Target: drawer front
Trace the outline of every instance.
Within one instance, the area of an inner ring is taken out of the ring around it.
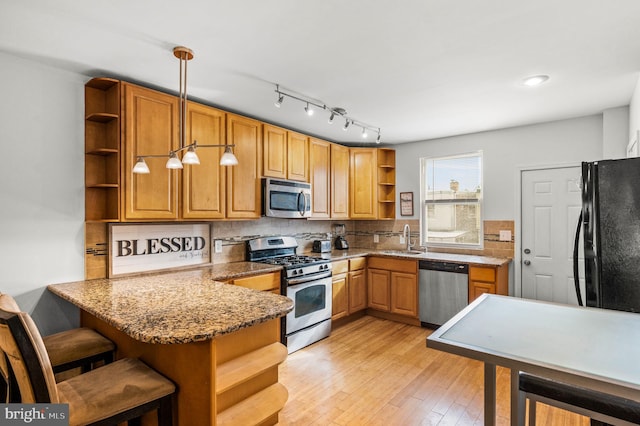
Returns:
[[[359,258],[353,258],[349,260],[349,270],[352,271],[361,270],[366,268],[366,259],[365,257],[361,257]]]
[[[469,268],[469,276],[470,280],[479,281],[489,282],[493,283],[496,279],[496,273],[495,268],[477,267],[473,266]]]
[[[342,260],[338,261],[333,261],[332,264],[332,273],[333,275],[340,274],[348,272],[349,268],[349,261],[347,260]]]
[[[379,269],[402,272],[411,273],[417,273],[418,267],[418,261],[414,260],[407,260],[397,259],[386,257],[370,257],[368,260],[368,267],[370,268]]]
[[[273,273],[265,274],[242,278],[237,279],[233,280],[233,284],[236,285],[253,289],[258,290],[277,290],[278,294],[280,290],[280,272],[275,272]]]

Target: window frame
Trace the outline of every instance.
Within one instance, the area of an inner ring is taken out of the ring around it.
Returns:
[[[420,245],[424,247],[443,248],[450,248],[480,250],[484,249],[484,164],[483,151],[479,150],[470,152],[444,156],[420,157],[420,210],[419,214],[420,228]],[[439,200],[427,200],[428,189],[427,184],[427,162],[430,160],[447,160],[467,157],[479,157],[480,161],[480,197],[473,201],[466,199],[461,199],[455,202],[451,202]],[[457,206],[473,204],[478,206],[480,210],[479,225],[479,239],[478,243],[434,242],[427,242],[427,234],[428,218],[426,213],[428,205],[439,205]]]

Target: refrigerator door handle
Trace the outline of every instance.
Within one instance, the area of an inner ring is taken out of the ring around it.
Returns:
[[[578,304],[580,306],[584,306],[583,303],[580,289],[579,274],[579,261],[578,263],[579,245],[580,234],[582,227],[582,220],[583,214],[581,210],[579,217],[575,237],[573,253],[573,270],[575,290],[576,292]]]

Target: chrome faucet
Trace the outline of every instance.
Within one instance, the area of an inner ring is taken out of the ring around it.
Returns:
[[[409,224],[405,224],[403,230],[403,237],[405,238],[406,244],[406,250],[410,252],[411,248],[416,244],[412,244],[411,241],[411,237],[410,233],[411,233]]]

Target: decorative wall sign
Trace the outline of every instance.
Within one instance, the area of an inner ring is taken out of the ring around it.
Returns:
[[[173,269],[207,264],[211,263],[211,247],[210,224],[175,224],[159,225],[155,224],[109,225],[109,277],[145,272]]]
[[[413,192],[400,192],[400,210],[401,216],[413,216]]]

